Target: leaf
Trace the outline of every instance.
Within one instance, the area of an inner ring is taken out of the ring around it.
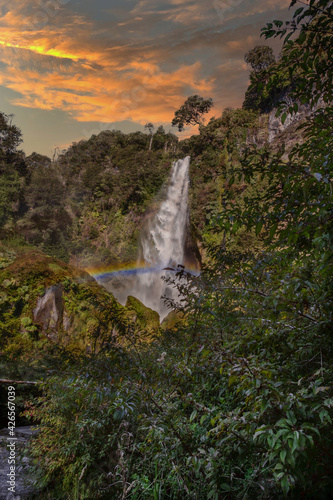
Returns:
[[[299,8],[294,12],[293,17],[294,18],[298,16],[304,9],[304,7],[301,7]]]
[[[266,409],[268,405],[268,401],[264,400],[262,400],[261,403],[261,414],[262,412],[263,414]]]
[[[257,429],[255,432],[254,437],[253,435],[253,440],[255,440],[261,435],[265,433],[266,433],[267,429],[266,427],[264,427]]]
[[[232,229],[232,234],[236,234],[236,233],[240,227],[240,224],[241,223],[237,222],[233,224]]]
[[[191,412],[190,421],[191,423],[195,418],[197,414],[197,409],[194,409],[192,413]]]
[[[288,113],[284,112],[281,117],[281,123],[284,124],[286,120],[287,116],[287,114]]]
[[[315,388],[314,393],[314,394],[318,394],[320,392],[324,392],[330,389],[329,387],[321,386],[323,387],[319,387]]]
[[[289,491],[290,487],[287,475],[286,475],[282,478],[281,483],[281,487],[282,489],[284,494],[287,495],[288,491]]]
[[[208,417],[207,416],[207,415],[203,415],[200,420],[200,424],[201,426]]]
[[[306,32],[304,31],[303,30],[300,34],[300,35],[297,40],[297,42],[299,45],[303,44],[306,38]]]
[[[278,225],[277,223],[273,225],[270,230],[269,235],[269,236],[271,240],[276,232]]]
[[[232,490],[231,486],[225,483],[222,483],[220,486],[221,490],[224,491],[232,491]]]
[[[286,455],[287,453],[285,449],[283,449],[280,453],[280,459],[282,463],[286,463],[285,462]]]
[[[255,229],[255,230],[257,237],[259,233],[260,233],[263,226],[263,220],[262,220],[258,222]]]

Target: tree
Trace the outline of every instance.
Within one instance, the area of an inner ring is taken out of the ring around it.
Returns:
[[[154,125],[150,122],[146,124],[144,128],[147,129],[148,129],[150,135],[149,150],[153,149],[152,148],[153,137]]]
[[[22,136],[21,132],[19,128],[12,124],[13,115],[7,115],[0,112],[0,150],[2,154],[6,154],[16,152],[17,147],[22,141]]]
[[[247,52],[244,57],[245,62],[251,65],[251,66],[255,72],[258,72],[269,67],[269,66],[275,62],[275,59],[272,48],[268,46],[256,46],[255,48]]]
[[[244,54],[244,59],[252,68],[250,75],[250,85],[245,94],[245,99],[243,105],[243,109],[254,110],[259,110],[266,113],[272,109],[279,98],[284,89],[290,84],[289,73],[286,68],[282,73],[281,72],[279,81],[270,92],[263,88],[269,79],[271,70],[275,62],[275,58],[273,54],[273,50],[267,46],[257,46]]]
[[[184,131],[184,125],[202,125],[204,122],[203,115],[209,112],[213,105],[213,102],[211,98],[205,99],[197,95],[194,95],[189,97],[181,107],[175,112],[175,116],[172,121],[172,126],[178,126],[179,131]]]
[[[0,226],[5,226],[7,222],[12,222],[14,218],[23,208],[22,189],[24,182],[24,178],[26,174],[26,166],[23,152],[16,149],[22,141],[22,136],[19,128],[12,124],[12,115],[7,115],[0,112]]]
[[[333,282],[332,261],[333,249],[332,184],[333,149],[332,128],[333,111],[332,106],[332,3],[326,0],[312,0],[308,6],[297,9],[291,23],[272,22],[262,31],[266,37],[286,36],[282,57],[271,73],[266,88],[274,89],[278,76],[286,67],[295,83],[289,91],[289,102],[280,102],[283,122],[288,114],[296,113],[300,102],[312,108],[312,113],[302,125],[302,142],[286,152],[283,143],[278,151],[253,147],[246,152],[238,176],[244,175],[247,187],[238,200],[232,192],[224,199],[223,208],[215,222],[228,233],[229,239],[244,227],[260,236],[265,244],[265,251],[255,256],[233,255],[220,248],[212,249],[216,266],[210,282],[210,301],[207,291],[201,294],[196,283],[196,296],[204,306],[223,334],[225,345],[221,373],[229,376],[229,388],[235,384],[237,396],[242,402],[227,413],[222,411],[220,418],[215,418],[215,428],[209,432],[219,435],[212,447],[217,450],[219,444],[225,446],[223,456],[227,462],[229,453],[238,454],[237,466],[249,459],[248,450],[254,445],[252,457],[257,456],[259,462],[251,462],[253,470],[261,470],[269,461],[268,476],[252,474],[251,481],[267,488],[269,481],[276,489],[268,497],[279,498],[278,489],[289,498],[329,498],[332,487],[330,456],[333,443],[331,428],[333,409],[330,388],[333,380],[332,359],[332,334]],[[249,186],[263,182],[261,190],[251,195]],[[208,318],[200,331],[207,331]],[[236,424],[241,414],[244,423]],[[228,346],[228,339],[233,339],[234,343]],[[204,284],[209,291],[208,278]]]

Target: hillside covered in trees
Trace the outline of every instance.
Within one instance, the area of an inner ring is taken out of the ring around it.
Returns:
[[[72,146],[53,161],[36,153],[27,157],[19,150],[20,132],[7,116],[1,115],[0,170],[1,278],[0,330],[1,370],[12,377],[28,377],[41,381],[35,393],[22,392],[26,405],[23,419],[39,425],[40,430],[29,446],[31,468],[39,498],[100,499],[327,499],[332,498],[333,412],[333,302],[332,259],[333,254],[332,155],[332,4],[327,0],[313,0],[296,8],[289,23],[273,19],[262,31],[263,37],[283,37],[285,46],[277,60],[268,49],[255,48],[244,56],[253,69],[242,109],[226,109],[206,124],[200,122],[199,134],[181,141],[161,128],[149,134],[107,131]],[[179,301],[168,300],[173,319],[162,327],[153,312],[131,297],[124,308],[82,269],[88,266],[132,261],[138,255],[138,234],[147,216],[157,210],[173,160],[191,155],[189,239],[202,262],[201,275],[193,275],[181,268],[166,280],[180,291]],[[48,293],[61,320],[51,325],[42,306]],[[174,117],[182,126],[187,122],[183,111]]]

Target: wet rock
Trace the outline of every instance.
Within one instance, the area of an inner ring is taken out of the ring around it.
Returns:
[[[26,448],[28,444],[28,440],[37,432],[34,428],[28,426],[24,427],[16,428],[15,433],[15,441],[8,439],[8,430],[5,429],[0,432],[0,500],[25,500],[37,493],[36,488],[32,485],[31,480],[32,479],[29,475],[29,459],[26,453]],[[8,444],[15,442],[15,491],[14,493],[8,490],[9,485],[8,482],[8,474],[10,473],[9,454]]]

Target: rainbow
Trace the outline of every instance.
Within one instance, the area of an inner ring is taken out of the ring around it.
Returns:
[[[123,277],[141,274],[151,273],[160,273],[163,271],[172,271],[176,272],[179,270],[176,268],[170,267],[166,265],[152,266],[148,266],[144,263],[132,262],[133,263],[122,264],[110,266],[94,267],[88,267],[84,270],[96,279],[102,280],[110,277],[125,276]],[[190,268],[185,268],[184,271],[194,274],[197,271],[194,266],[190,266]]]

